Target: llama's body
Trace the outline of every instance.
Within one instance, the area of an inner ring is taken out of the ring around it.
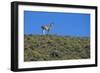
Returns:
[[[48,34],[49,34],[50,29],[52,28],[52,24],[47,24],[49,25],[45,25],[41,26],[42,30],[42,34],[45,34],[43,35]]]

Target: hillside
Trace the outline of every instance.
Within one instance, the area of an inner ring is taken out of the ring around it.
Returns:
[[[89,39],[91,38],[87,37],[75,37],[65,36],[49,35],[24,35],[24,61],[41,61],[56,60],[63,60],[78,59],[85,59],[90,58],[90,41]]]

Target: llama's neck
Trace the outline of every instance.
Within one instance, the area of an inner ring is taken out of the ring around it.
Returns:
[[[46,26],[42,26],[44,30],[49,30],[51,27],[51,25],[44,25]]]
[[[45,27],[48,31],[51,27],[51,25],[48,25]]]

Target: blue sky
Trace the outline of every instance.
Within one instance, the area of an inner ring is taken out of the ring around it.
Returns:
[[[41,26],[46,24],[53,23],[54,23],[52,29],[50,30],[50,34],[62,35],[63,36],[67,35],[72,36],[90,36],[90,14],[70,13],[64,13],[58,12],[60,13],[56,12],[44,12],[24,11],[24,34],[35,34],[33,35],[38,34],[42,34],[42,31]]]

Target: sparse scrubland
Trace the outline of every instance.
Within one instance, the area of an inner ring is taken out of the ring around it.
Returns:
[[[76,37],[66,36],[50,35],[33,35],[29,34],[31,35],[24,35],[24,61],[42,61],[57,60],[70,60],[81,59],[85,59],[90,58],[90,38],[88,37]]]

